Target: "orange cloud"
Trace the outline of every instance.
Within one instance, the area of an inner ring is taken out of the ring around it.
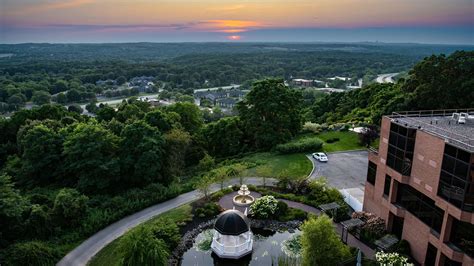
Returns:
[[[85,5],[94,3],[96,1],[94,0],[66,0],[62,1],[59,1],[47,3],[41,3],[29,5],[28,7],[17,10],[13,12],[15,15],[24,15],[34,13],[44,12],[49,10],[62,9],[66,9],[73,8]]]
[[[216,32],[233,33],[244,32],[253,29],[261,28],[265,26],[264,24],[256,21],[236,20],[208,20],[199,24],[197,28],[199,30],[211,31]]]
[[[236,11],[245,8],[245,5],[244,5],[239,4],[239,5],[224,6],[218,7],[212,7],[208,9],[211,11],[218,11],[223,12]]]

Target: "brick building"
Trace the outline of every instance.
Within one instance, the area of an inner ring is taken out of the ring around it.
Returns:
[[[440,111],[395,113],[382,118],[379,150],[370,152],[367,181],[366,180],[363,210],[377,214],[385,220],[388,231],[409,242],[413,258],[422,265],[474,265],[474,118],[472,110],[463,110],[461,116],[469,118],[462,125],[457,111],[442,110]]]

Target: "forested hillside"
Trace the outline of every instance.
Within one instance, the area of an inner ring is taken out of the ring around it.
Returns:
[[[382,115],[398,110],[406,110],[474,107],[474,52],[459,51],[450,55],[431,56],[416,64],[405,79],[395,84],[377,84],[345,92],[320,95],[313,102],[300,90],[287,87],[282,79],[262,79],[252,84],[250,91],[237,106],[237,115],[206,124],[201,110],[192,103],[177,103],[164,107],[153,107],[148,103],[131,98],[123,102],[115,109],[106,105],[98,107],[95,118],[68,111],[64,106],[47,104],[28,110],[19,110],[7,119],[0,117],[0,264],[5,265],[53,265],[68,251],[98,230],[127,215],[190,190],[207,177],[215,162],[231,162],[245,153],[274,150],[278,144],[286,143],[298,138],[304,122],[332,123],[337,122],[361,122],[378,124]],[[27,88],[46,90],[69,88],[73,84],[81,89],[82,79],[96,75],[126,75],[124,71],[158,71],[145,64],[140,66],[112,63],[104,69],[92,63],[74,66],[73,62],[64,62],[62,66],[48,63],[49,68],[41,63],[30,70],[25,66],[9,66],[2,78],[3,98],[25,93]],[[265,66],[249,66],[264,69],[255,78],[274,72],[277,65],[269,64]],[[238,163],[229,168],[234,175],[248,166]],[[193,75],[192,68],[201,69],[200,62],[181,74],[185,76]],[[294,69],[301,71],[312,71],[300,64],[295,63]],[[335,64],[345,65],[348,61],[344,58],[334,59]],[[201,61],[199,56],[189,56],[178,59]],[[370,65],[371,60],[386,60],[368,57],[366,64]]]
[[[416,64],[413,69],[409,71],[409,75],[406,80],[402,79],[396,84],[374,84],[360,89],[342,93],[332,93],[318,99],[311,108],[312,112],[311,121],[325,123],[356,121],[364,121],[370,123],[378,124],[382,115],[401,110],[423,110],[469,108],[474,106],[474,52],[458,51],[449,56],[442,55],[438,56],[433,55]]]

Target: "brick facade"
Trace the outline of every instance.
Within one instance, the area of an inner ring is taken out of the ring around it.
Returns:
[[[460,251],[450,247],[449,242],[452,224],[455,219],[474,224],[474,216],[472,212],[463,211],[449,203],[437,195],[445,144],[445,140],[433,134],[417,129],[410,176],[405,176],[386,165],[391,123],[391,117],[383,117],[381,127],[379,148],[377,153],[369,152],[369,160],[377,165],[375,186],[366,181],[363,209],[379,216],[386,221],[387,230],[391,231],[394,216],[403,218],[403,228],[401,238],[409,242],[413,258],[423,266],[429,243],[437,248],[436,265],[445,265],[446,259],[466,265],[474,265],[474,259]],[[444,211],[443,221],[439,234],[433,231],[430,226],[402,207],[395,204],[397,200],[397,189],[402,183],[410,186],[433,200],[436,206]],[[391,177],[390,193],[387,197],[383,195],[385,179],[386,174]]]

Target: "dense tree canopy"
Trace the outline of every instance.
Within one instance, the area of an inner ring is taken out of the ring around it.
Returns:
[[[164,155],[164,139],[159,131],[142,121],[137,121],[125,126],[121,134],[122,141],[120,145],[121,152],[120,161],[122,181],[127,184],[142,185],[158,181],[162,178],[161,171],[163,167],[162,163]]]
[[[167,107],[167,111],[173,112],[179,114],[179,120],[180,124],[184,127],[184,129],[192,134],[196,133],[202,126],[204,122],[201,111],[199,109],[195,104],[187,102],[181,102]]]
[[[72,132],[65,138],[64,145],[64,169],[66,174],[65,178],[72,183],[78,182],[78,187],[84,191],[100,191],[105,189],[111,185],[116,180],[119,175],[119,161],[116,156],[119,150],[118,146],[120,139],[96,123],[81,123],[73,125]]]
[[[409,76],[395,84],[373,84],[363,88],[342,93],[331,93],[317,100],[311,108],[313,121],[322,123],[326,122],[330,123],[341,121],[363,121],[376,124],[380,122],[381,116],[395,111],[470,108],[474,102],[474,52],[459,51],[447,56],[442,55],[429,57],[419,63],[409,72]]]
[[[221,119],[216,122],[210,123],[204,126],[201,133],[204,143],[204,144],[208,152],[215,156],[224,157],[234,155],[246,149],[245,146],[244,130],[243,126],[238,117],[230,117]]]
[[[56,179],[59,175],[62,153],[63,137],[55,128],[48,127],[45,123],[40,123],[26,130],[19,137],[18,142],[22,153],[21,155],[22,163],[20,176],[24,183],[30,185],[41,184],[45,185],[53,183],[57,181]]]
[[[283,80],[275,79],[266,79],[253,84],[250,92],[246,95],[245,99],[238,104],[238,111],[242,122],[246,130],[254,143],[255,147],[261,149],[267,149],[271,148],[277,144],[287,141],[297,133],[298,133],[302,126],[301,107],[301,94],[297,91],[291,89],[284,85]]]
[[[410,76],[401,89],[409,95],[407,104],[407,108],[411,110],[453,109],[456,108],[468,108],[473,107],[474,99],[474,52],[458,51],[449,56],[442,55],[438,56],[432,55],[414,66],[410,72]]]

